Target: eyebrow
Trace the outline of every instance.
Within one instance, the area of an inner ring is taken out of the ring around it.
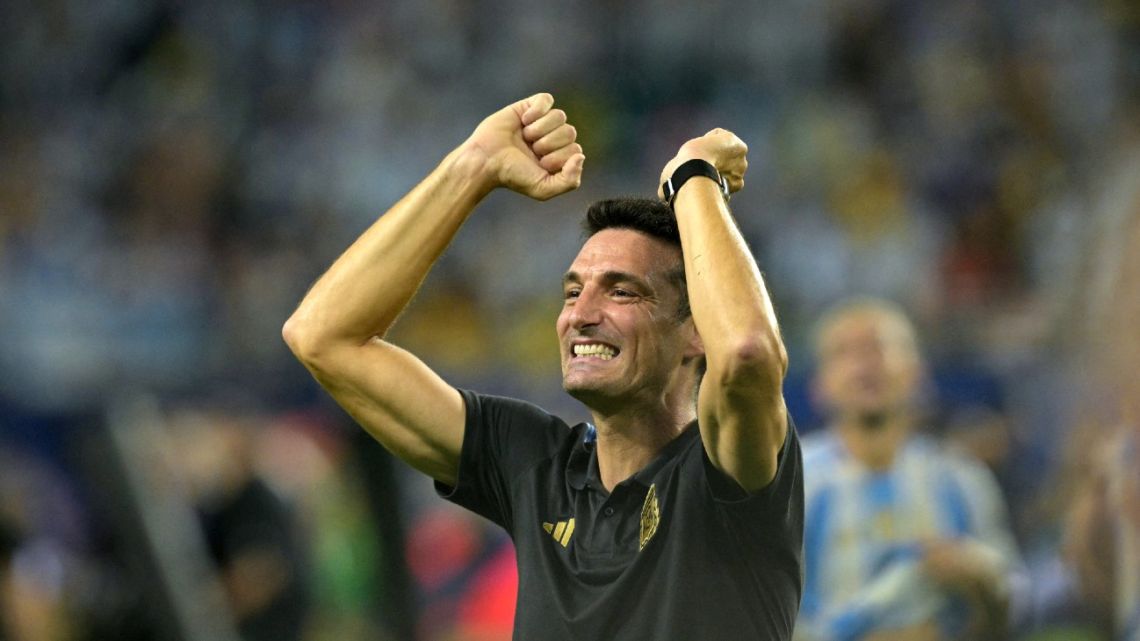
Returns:
[[[601,278],[602,282],[608,285],[621,282],[627,282],[646,292],[653,292],[654,290],[646,280],[632,273],[615,270],[610,270],[603,273]],[[562,283],[564,287],[569,284],[579,284],[583,281],[581,275],[575,271],[567,271],[562,278]]]

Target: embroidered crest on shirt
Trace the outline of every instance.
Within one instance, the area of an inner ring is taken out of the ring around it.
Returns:
[[[564,547],[567,547],[575,528],[575,519],[571,518],[566,521],[559,521],[555,523],[543,522],[542,526],[545,531],[553,537],[553,539]]]
[[[640,539],[639,550],[643,549],[656,532],[659,523],[660,513],[655,484],[651,484],[642,507],[640,523]]]

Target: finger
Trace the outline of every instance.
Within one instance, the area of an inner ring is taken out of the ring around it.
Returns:
[[[564,110],[558,109],[551,109],[529,125],[525,126],[523,130],[523,137],[526,141],[531,143],[540,139],[567,122],[567,116]]]
[[[735,135],[731,132],[722,128],[713,128],[704,135],[704,138],[714,140],[722,144],[726,144]]]
[[[535,189],[534,198],[545,200],[580,187],[585,158],[584,154],[579,153],[570,157],[563,165],[559,173],[549,176]]]
[[[730,193],[734,193],[742,189],[744,185],[744,176],[748,167],[747,159],[743,157],[742,157],[731,162],[722,173],[728,183]]]
[[[535,154],[540,157],[573,143],[576,139],[576,128],[568,124],[564,124],[550,132],[538,140],[532,143],[531,147]]]
[[[537,120],[542,116],[549,112],[553,105],[554,99],[551,94],[543,92],[534,95],[524,100],[525,109],[522,115],[522,122],[524,126],[529,125]]]
[[[705,135],[707,137],[713,137],[720,138],[729,143],[742,145],[746,150],[746,146],[740,138],[732,131],[720,127],[709,130]]]
[[[747,144],[735,134],[727,129],[719,128],[714,128],[705,134],[705,138],[710,139],[730,154],[734,155],[739,154],[747,154],[748,150]]]
[[[582,147],[577,143],[573,143],[542,156],[539,162],[540,166],[547,171],[551,173],[558,173],[571,157],[582,153]]]

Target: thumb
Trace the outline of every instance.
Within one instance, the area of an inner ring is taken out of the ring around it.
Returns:
[[[580,186],[584,166],[585,154],[578,153],[568,159],[557,174],[549,174],[535,190],[534,197],[541,200],[545,200],[575,189]]]
[[[521,108],[520,118],[524,126],[530,125],[552,109],[554,101],[554,97],[549,93],[543,92],[532,95],[516,104]]]

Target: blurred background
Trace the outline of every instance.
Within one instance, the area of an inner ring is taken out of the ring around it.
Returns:
[[[0,4],[0,638],[7,640],[508,639],[514,594],[513,552],[504,535],[435,498],[430,484],[375,446],[320,392],[280,339],[280,327],[308,286],[353,238],[424,175],[489,112],[536,91],[551,91],[577,127],[588,157],[582,189],[545,205],[498,193],[483,204],[434,271],[394,336],[458,386],[530,399],[574,423],[586,414],[560,390],[553,322],[561,301],[559,277],[580,246],[579,220],[588,203],[605,196],[654,193],[660,168],[680,143],[717,125],[736,131],[751,147],[748,183],[732,204],[775,298],[792,363],[785,394],[802,432],[822,427],[811,393],[811,329],[822,311],[841,298],[862,293],[898,301],[919,323],[932,372],[925,401],[930,433],[970,449],[993,469],[1006,495],[1033,588],[1014,638],[1123,639],[1140,612],[1140,474],[1134,455],[1140,433],[1140,21],[1134,0],[777,0],[761,3],[584,0],[547,6],[520,1],[6,0]]]

